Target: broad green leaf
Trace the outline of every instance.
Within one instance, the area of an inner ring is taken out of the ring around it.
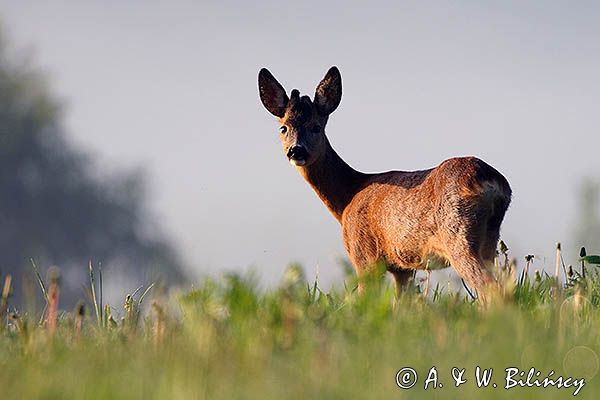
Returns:
[[[580,261],[584,261],[590,264],[593,264],[600,265],[600,255],[587,255],[589,256],[582,257],[578,260]]]

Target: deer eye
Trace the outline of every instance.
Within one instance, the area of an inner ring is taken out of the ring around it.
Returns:
[[[279,129],[282,134],[285,134],[287,131],[288,130],[286,126],[284,125],[279,128],[281,129]]]
[[[319,133],[321,131],[321,127],[319,125],[315,125],[314,127],[313,125],[312,132],[315,133]]]

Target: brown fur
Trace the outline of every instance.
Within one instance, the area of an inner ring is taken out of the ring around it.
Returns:
[[[495,281],[486,266],[493,261],[501,223],[511,200],[511,190],[507,181],[497,170],[475,157],[452,158],[429,170],[408,172],[398,171],[370,174],[358,172],[343,161],[331,146],[324,132],[329,114],[335,110],[341,98],[341,77],[337,68],[332,67],[317,89],[313,103],[307,96],[300,97],[297,90],[292,91],[291,98],[283,103],[273,104],[272,98],[262,100],[266,108],[280,118],[280,123],[288,130],[281,137],[285,154],[293,146],[301,145],[307,149],[308,155],[305,164],[295,166],[341,225],[345,247],[360,279],[382,261],[394,276],[398,289],[406,282],[414,269],[424,269],[430,260],[445,265],[452,265],[460,276],[483,295],[485,289]],[[274,97],[280,99],[288,97],[278,91],[281,85],[263,70],[259,75],[260,94],[272,92]],[[282,117],[280,109],[286,109]]]

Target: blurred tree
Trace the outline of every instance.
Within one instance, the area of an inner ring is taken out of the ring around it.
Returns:
[[[600,252],[600,217],[599,213],[600,199],[600,182],[590,179],[586,179],[581,183],[579,194],[579,203],[578,207],[579,213],[576,228],[576,234],[577,242],[580,246],[584,246],[589,250],[595,254]]]
[[[46,267],[51,264],[60,265],[66,286],[63,290],[71,301],[82,296],[81,285],[86,277],[88,260],[102,263],[109,274],[129,278],[135,286],[148,279],[148,270],[171,283],[183,280],[184,271],[173,250],[153,223],[145,206],[142,175],[138,172],[128,172],[110,176],[95,173],[93,159],[75,148],[66,140],[60,121],[62,117],[60,104],[50,94],[42,74],[34,69],[7,45],[0,26],[0,274],[11,273],[17,283],[31,270],[30,257]]]

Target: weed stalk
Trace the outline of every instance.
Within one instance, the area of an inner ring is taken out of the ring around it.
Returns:
[[[8,274],[5,278],[2,294],[0,300],[0,333],[4,330],[6,324],[5,317],[6,319],[6,314],[8,307],[8,302],[11,292],[11,288],[12,276]]]

